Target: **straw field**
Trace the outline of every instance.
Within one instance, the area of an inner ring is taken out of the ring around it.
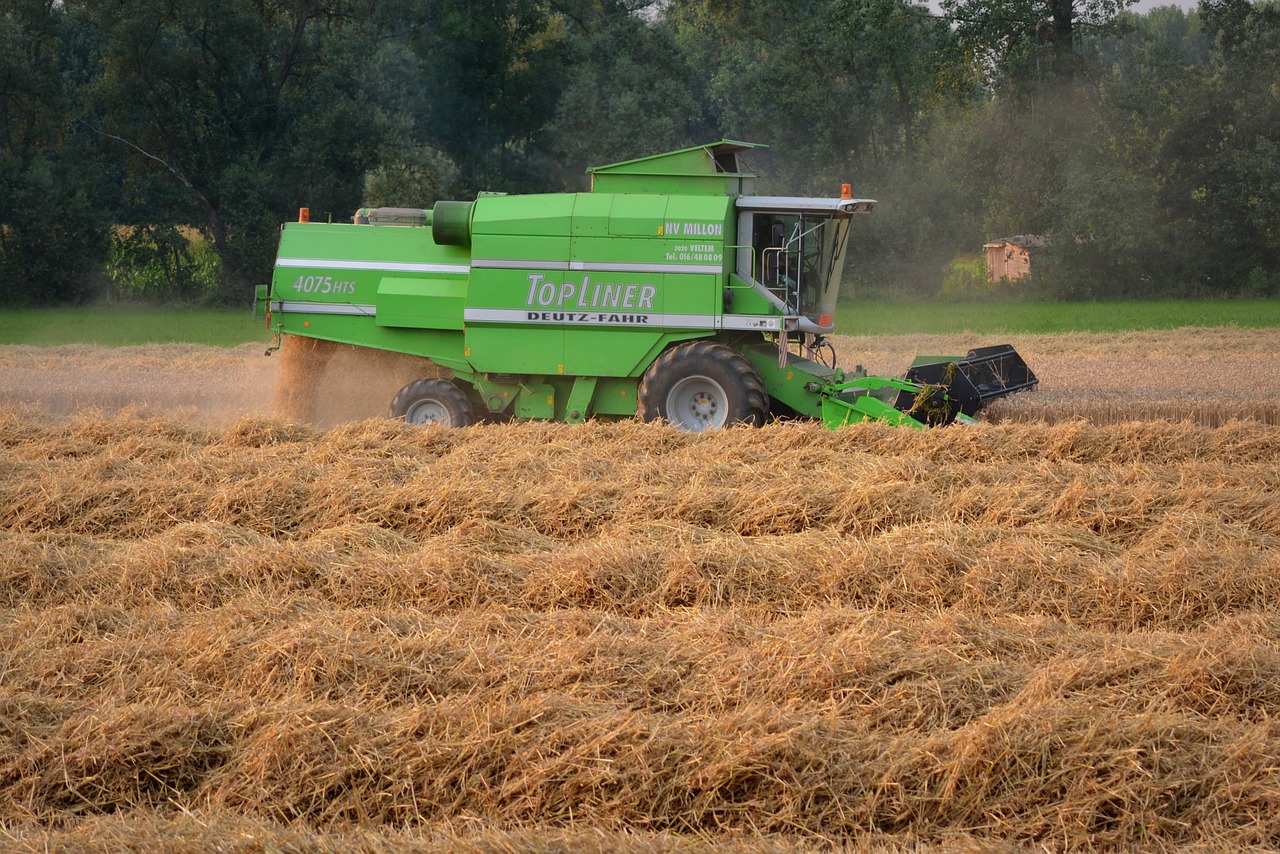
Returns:
[[[383,415],[399,387],[434,370],[425,360],[346,347],[327,347],[314,354],[296,352],[307,349],[304,339],[290,339],[281,353],[265,359],[261,346],[250,344],[228,349],[188,345],[154,345],[114,348],[77,345],[42,348],[18,345],[0,346],[0,405],[11,403],[62,416],[90,406],[109,412],[139,406],[222,427],[247,414],[280,415],[326,427]],[[1040,389],[992,405],[989,420],[1052,423],[1084,419],[1098,425],[1138,420],[1190,421],[1210,427],[1241,419],[1280,426],[1280,334],[1274,329],[1188,329],[1107,334],[1021,335],[1011,340],[1041,380]],[[832,336],[842,368],[861,364],[874,374],[901,376],[916,354],[963,354],[973,347],[1001,342],[987,337],[921,336]]]
[[[1132,850],[1269,850],[1280,846],[1280,457],[1275,346],[1251,333],[1186,331],[1109,339],[1089,335],[1016,342],[1046,385],[987,425],[920,432],[864,424],[833,433],[812,425],[773,425],[696,437],[642,423],[486,425],[454,432],[344,414],[419,366],[386,356],[365,364],[338,351],[321,370],[311,423],[273,415],[281,363],[249,352],[183,348],[0,348],[0,643],[0,844],[5,850],[456,851]],[[844,361],[896,373],[910,350],[955,352],[958,341],[843,339]],[[1201,391],[1235,416],[1165,417],[1163,406]],[[1039,411],[1053,393],[1079,411],[1060,418]],[[1090,402],[1083,381],[1092,373],[1105,394]]]

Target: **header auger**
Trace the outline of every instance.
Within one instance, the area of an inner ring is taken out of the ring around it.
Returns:
[[[831,427],[871,418],[920,428],[970,417],[989,399],[1037,382],[1013,347],[987,348],[959,357],[918,360],[905,379],[871,377],[818,361],[834,319],[850,225],[876,203],[844,192],[840,198],[754,196],[754,175],[742,168],[738,156],[753,144],[723,141],[590,170],[591,192],[532,195],[481,194],[474,202],[441,201],[431,209],[364,208],[348,223],[288,222],[283,228],[272,283],[258,288],[258,304],[277,336],[294,335],[426,357],[452,375],[410,382],[391,402],[391,414],[411,422],[462,426],[493,417],[581,422],[591,417],[661,419],[693,432],[741,422],[759,425],[774,416],[820,418]]]

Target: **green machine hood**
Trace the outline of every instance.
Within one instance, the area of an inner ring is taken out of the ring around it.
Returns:
[[[712,195],[727,196],[750,195],[757,174],[745,170],[739,161],[739,152],[768,146],[738,141],[724,140],[719,142],[588,169],[592,177],[592,192],[632,194]]]

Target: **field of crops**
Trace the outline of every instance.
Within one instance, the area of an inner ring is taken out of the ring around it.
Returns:
[[[1000,404],[988,425],[919,432],[863,424],[837,433],[789,423],[695,437],[642,423],[491,425],[449,432],[372,419],[419,364],[341,351],[318,376],[249,348],[0,348],[0,843],[6,850],[727,851],[1079,848],[1266,850],[1280,846],[1280,352],[1273,330],[1187,330],[1123,335],[1028,336],[1015,342],[1042,379],[1042,389]],[[985,341],[914,337],[839,339],[842,362],[898,374],[915,352],[959,352]],[[275,416],[279,375],[314,384],[309,424]]]

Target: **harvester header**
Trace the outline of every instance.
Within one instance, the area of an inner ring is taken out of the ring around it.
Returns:
[[[524,195],[484,193],[472,201],[439,201],[431,208],[362,208],[349,223],[288,222],[283,228],[272,283],[259,288],[259,303],[277,337],[295,335],[426,357],[451,373],[451,379],[420,379],[403,388],[391,403],[391,415],[417,423],[469,424],[481,418],[582,420],[639,416],[696,431],[741,422],[760,425],[771,416],[823,418],[831,426],[870,417],[915,426],[950,422],[961,412],[945,381],[886,380],[838,370],[824,337],[832,331],[848,237],[855,217],[873,210],[871,199],[759,196],[738,155],[758,146],[730,140],[591,169],[591,192]],[[997,373],[1021,358],[1008,347]],[[962,369],[978,371],[995,364],[980,357]],[[945,357],[941,364],[962,364],[964,359]]]

